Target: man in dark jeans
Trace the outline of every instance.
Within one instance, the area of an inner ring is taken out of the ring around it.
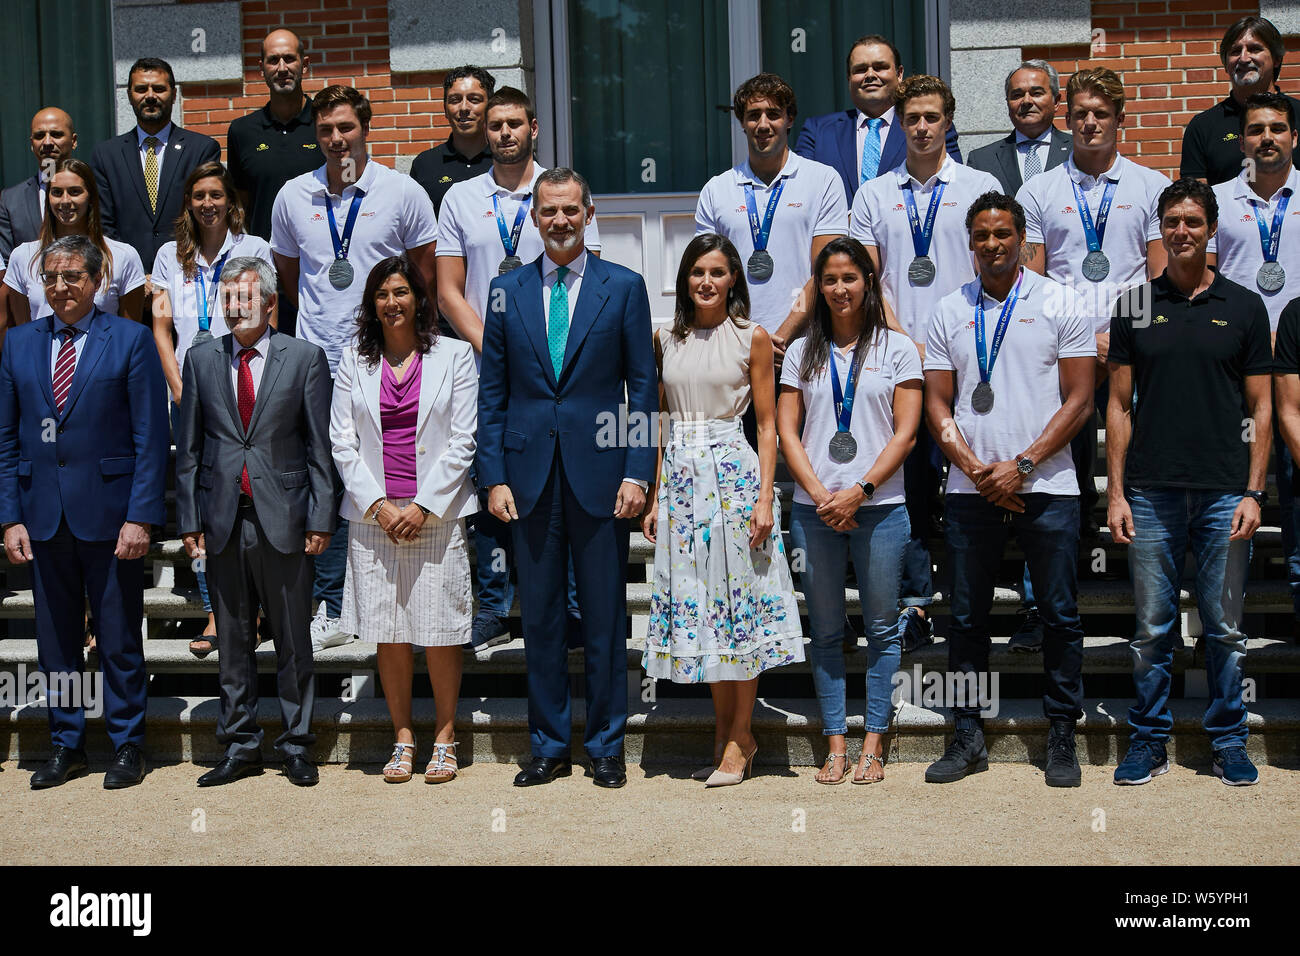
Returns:
[[[981,713],[989,704],[990,617],[996,575],[1008,535],[1014,532],[1025,553],[1044,622],[1043,662],[1048,685],[1042,704],[1051,724],[1045,780],[1049,786],[1080,786],[1081,775],[1075,752],[1075,723],[1082,715],[1082,632],[1077,605],[1078,486],[1068,444],[1092,412],[1096,344],[1086,301],[1068,288],[1019,265],[1025,234],[1024,211],[1014,199],[990,192],[973,202],[966,217],[971,247],[979,263],[979,277],[940,300],[929,327],[925,360],[927,424],[951,464],[946,501],[946,532],[953,570],[949,648],[949,686],[954,689],[955,737],[941,759],[926,769],[926,782],[949,783],[988,768]]]

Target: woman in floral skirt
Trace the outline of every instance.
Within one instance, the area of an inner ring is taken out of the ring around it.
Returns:
[[[655,347],[660,370],[661,406],[673,423],[666,449],[662,445],[657,484],[643,519],[643,531],[656,547],[651,612],[643,664],[649,677],[710,684],[716,716],[714,763],[693,776],[711,786],[737,785],[750,773],[757,745],[750,728],[760,672],[804,658],[799,612],[782,541],[774,484],[777,449],[772,341],[765,330],[748,322],[749,296],[738,252],[725,237],[702,233],[686,247],[677,276],[675,320],[671,329],[656,332]],[[741,418],[752,400],[755,407],[759,448],[757,454],[744,437]]]

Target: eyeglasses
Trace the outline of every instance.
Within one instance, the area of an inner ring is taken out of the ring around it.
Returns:
[[[70,286],[78,284],[90,274],[85,270],[64,270],[56,272],[40,272],[40,278],[44,286],[55,286],[60,277],[65,284]]]

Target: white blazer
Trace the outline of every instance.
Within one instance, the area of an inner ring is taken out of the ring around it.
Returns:
[[[478,498],[469,474],[476,450],[478,376],[470,343],[440,336],[422,359],[416,438],[416,503],[431,511],[430,519],[457,520],[478,511]],[[358,360],[355,343],[344,348],[335,376],[330,425],[333,459],[346,490],[339,513],[348,521],[360,521],[376,500],[385,496],[382,428],[380,414],[382,360],[371,369],[367,362]]]

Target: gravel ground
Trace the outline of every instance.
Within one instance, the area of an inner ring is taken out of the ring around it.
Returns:
[[[318,787],[296,789],[270,764],[266,773],[222,788],[199,790],[194,783],[204,768],[185,763],[154,767],[141,787],[119,792],[102,791],[102,769],[52,791],[30,792],[30,769],[10,762],[0,768],[0,861],[33,864],[396,864],[625,863],[634,864],[825,863],[980,864],[1294,864],[1300,856],[1300,778],[1295,770],[1263,767],[1258,787],[1230,788],[1198,768],[1178,767],[1144,787],[1118,788],[1111,783],[1112,768],[1084,766],[1081,789],[1048,790],[1038,768],[998,763],[988,772],[945,787],[923,783],[924,763],[888,766],[886,783],[870,786],[817,786],[812,768],[764,773],[738,787],[706,791],[682,772],[629,768],[629,785],[620,791],[599,790],[575,767],[575,776],[525,791],[511,787],[514,765],[480,764],[467,767],[456,782],[434,787],[420,780],[387,786],[374,767],[323,766]]]

